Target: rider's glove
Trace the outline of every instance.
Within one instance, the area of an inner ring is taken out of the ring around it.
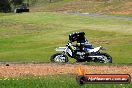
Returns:
[[[81,46],[81,43],[77,43],[76,46]]]

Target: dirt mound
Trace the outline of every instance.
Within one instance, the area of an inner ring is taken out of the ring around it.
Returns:
[[[91,66],[79,64],[56,64],[46,63],[44,64],[11,64],[7,66],[5,64],[1,64],[0,67],[0,77],[17,77],[34,76],[41,76],[48,75],[65,74],[78,74],[78,69],[80,66],[84,68],[86,73],[91,74],[110,74],[108,73],[113,74],[130,74],[132,77],[132,66],[122,65],[124,66]]]
[[[129,14],[132,14],[132,10],[126,10],[122,11],[113,11],[112,14],[127,14],[125,15]]]

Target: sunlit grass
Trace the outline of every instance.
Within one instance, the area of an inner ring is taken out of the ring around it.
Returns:
[[[132,29],[131,31],[132,22],[129,20],[109,19],[104,18],[84,17],[75,15],[71,15],[58,13],[51,13],[39,12],[37,13],[26,13],[10,15],[5,16],[1,18],[0,19],[0,61],[23,61],[28,62],[32,61],[45,62],[50,62],[49,58],[54,52],[55,54],[55,48],[61,46],[65,46],[68,40],[68,34],[69,34],[76,31],[84,31],[86,34],[86,36],[89,40],[94,46],[104,46],[108,48],[108,51],[105,52],[108,52],[113,58],[113,63],[131,63],[132,58],[131,56],[132,48],[131,50],[132,38]]]
[[[132,86],[132,84],[86,84],[82,86],[78,85],[76,81],[76,76],[74,75],[57,75],[55,76],[49,76],[39,77],[35,77],[19,78],[1,78],[0,81],[1,88],[13,88],[11,87],[16,88],[103,88],[101,87],[110,88],[131,88]]]

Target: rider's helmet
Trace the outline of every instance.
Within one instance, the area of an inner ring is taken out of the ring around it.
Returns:
[[[69,40],[72,42],[76,41],[85,40],[85,35],[84,37],[85,33],[83,32],[74,32],[70,34],[69,35]]]

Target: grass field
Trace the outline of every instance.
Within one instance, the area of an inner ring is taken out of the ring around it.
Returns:
[[[60,76],[53,76],[41,77],[37,77],[21,78],[6,78],[0,79],[0,82],[1,88],[13,88],[11,87],[16,88],[100,88],[104,87],[107,88],[105,87],[110,88],[131,88],[132,86],[132,84],[87,84],[82,86],[78,85],[75,78],[77,77],[74,75],[62,75]]]
[[[97,13],[106,14],[125,17],[132,17],[130,10],[131,10],[131,0],[108,0],[112,2],[104,2],[104,0],[51,0],[55,2],[50,3],[46,0],[29,0],[31,5],[31,12],[29,13],[16,14],[12,13],[0,13],[0,61],[22,62],[50,62],[50,56],[55,52],[55,48],[61,46],[65,46],[68,40],[68,34],[78,31],[83,31],[87,34],[85,35],[94,46],[103,46],[109,49],[106,52],[110,54],[113,58],[113,64],[121,64],[125,64],[132,63],[132,21],[130,20],[112,18],[94,17],[85,17],[77,15],[73,15],[60,13],[54,13],[57,12],[78,12]],[[30,73],[22,77],[6,78],[5,75],[0,74],[0,88],[103,88],[101,87],[108,88],[131,88],[132,84],[88,84],[81,86],[78,85],[76,81],[76,75],[71,74],[55,75],[39,76],[34,76]],[[22,70],[23,68],[16,69],[16,67],[12,68],[11,64],[9,64],[9,67],[5,66],[1,67],[2,71],[6,73],[4,68],[9,68],[11,74],[13,74],[11,69],[16,70]],[[85,63],[88,65],[108,65],[106,64]],[[75,60],[71,60],[69,57],[71,63],[75,62]],[[39,71],[37,67],[35,71]],[[112,64],[107,64],[111,66]],[[38,2],[31,2],[36,1]]]
[[[29,13],[16,14],[10,13],[0,13],[0,61],[23,62],[50,62],[50,56],[55,52],[54,48],[61,46],[65,46],[68,40],[68,34],[78,31],[83,31],[87,34],[85,35],[94,46],[103,46],[109,49],[106,52],[110,54],[113,58],[113,64],[125,64],[132,63],[132,21],[130,20],[112,18],[94,17],[85,17],[76,15],[72,15],[60,13],[55,13],[55,11],[65,10],[71,12],[77,11],[78,12],[103,13],[112,14],[109,12],[116,11],[125,10],[130,8],[128,3],[130,0],[121,1],[120,4],[118,0],[111,0],[115,2],[108,3],[100,2],[87,2],[88,5],[86,7],[90,9],[85,9],[82,5],[86,4],[86,0],[83,0],[80,4],[75,2],[76,0],[54,0],[55,2],[49,4],[46,0],[37,0],[38,2],[31,7],[31,12]],[[56,75],[52,76],[50,75],[37,77],[29,74],[25,77],[13,78],[0,78],[0,88],[103,88],[101,87],[108,88],[131,88],[132,84],[89,84],[81,86],[78,85],[75,79],[77,76],[69,74],[63,75]],[[127,16],[131,17],[131,14],[125,15],[116,14],[116,16]],[[88,65],[101,65],[103,64],[88,63]],[[70,63],[75,62],[75,60],[70,59]],[[54,11],[52,12],[38,12],[40,11]],[[78,0],[80,2],[81,0]]]
[[[84,31],[86,34],[86,36],[93,45],[98,46],[103,46],[108,48],[108,52],[113,58],[113,63],[132,63],[132,21],[130,20],[111,19],[95,17],[86,17],[75,15],[71,15],[58,13],[42,12],[38,12],[34,13],[30,13],[14,14],[9,14],[4,16],[0,16],[0,61],[12,61],[33,62],[49,62],[49,59],[51,55],[55,52],[54,50],[56,47],[63,46],[67,43],[68,39],[68,34],[77,31]]]
[[[0,81],[1,88],[103,88],[101,87],[110,88],[131,88],[132,86],[132,84],[88,84],[81,86],[77,84],[76,80],[76,76],[74,75],[62,75],[58,76],[59,75],[55,76],[50,76],[40,77],[36,77],[20,78],[1,78]]]

